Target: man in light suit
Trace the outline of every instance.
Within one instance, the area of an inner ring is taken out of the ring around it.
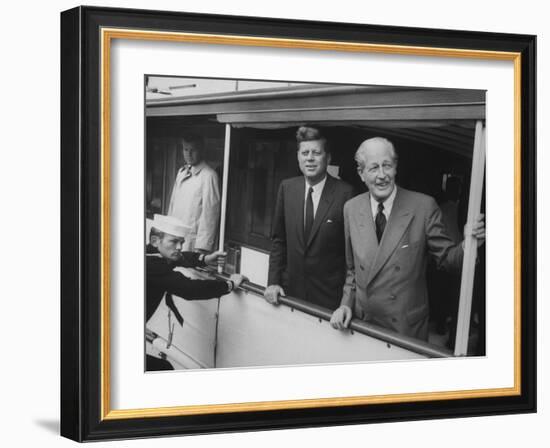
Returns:
[[[298,129],[297,136],[298,147],[297,156],[302,176],[284,180],[279,188],[272,230],[272,248],[270,256],[268,284],[263,297],[272,304],[277,304],[281,295],[288,294],[333,310],[339,305],[345,276],[345,259],[343,217],[342,211],[344,203],[353,196],[353,188],[346,183],[327,174],[327,168],[331,160],[330,152],[327,142],[318,129],[304,126]]]
[[[340,307],[332,314],[331,323],[334,328],[342,329],[348,326],[352,316],[411,337],[427,340],[429,310],[426,279],[426,269],[429,256],[433,257],[438,267],[447,270],[459,270],[462,264],[463,252],[462,242],[455,244],[448,235],[442,220],[442,214],[434,199],[426,195],[401,188],[394,184],[398,160],[393,144],[384,138],[376,137],[362,142],[355,155],[359,174],[369,190],[346,203],[344,209],[347,275]],[[478,244],[483,243],[485,236],[485,228],[482,214],[472,227],[472,235],[478,238]]]
[[[189,134],[182,141],[182,149],[185,165],[178,170],[174,184],[169,205],[168,215],[176,217],[192,230],[185,242],[184,251],[196,251],[207,253],[213,250],[216,244],[220,214],[220,193],[218,175],[203,159],[204,143],[202,138],[196,135]]]

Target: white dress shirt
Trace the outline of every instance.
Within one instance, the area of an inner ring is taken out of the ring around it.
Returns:
[[[327,178],[325,175],[325,178],[314,186],[313,187],[312,197],[313,207],[313,217],[315,218],[316,213],[322,192],[326,183]],[[305,186],[304,209],[304,226],[305,224],[305,217],[306,213],[307,199],[309,192],[310,186],[306,180],[305,182]]]
[[[391,212],[396,194],[397,190],[397,185],[395,185],[393,190],[389,197],[383,202],[384,209],[383,212],[386,218],[386,222],[388,223]],[[379,202],[370,194],[370,199],[372,215],[374,221],[376,220],[376,216],[378,212],[378,206]]]

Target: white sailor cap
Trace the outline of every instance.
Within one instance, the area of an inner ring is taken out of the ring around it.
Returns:
[[[185,238],[192,230],[190,227],[185,225],[182,221],[175,217],[155,214],[153,219],[152,226],[159,231],[178,237]]]

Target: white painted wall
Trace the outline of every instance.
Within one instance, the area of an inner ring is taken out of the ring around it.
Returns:
[[[384,360],[389,361],[424,358],[426,357],[357,332],[333,330],[328,322],[286,306],[271,306],[259,295],[239,291],[222,298],[219,309],[218,338],[216,357],[216,368],[231,367],[274,366],[363,362]]]
[[[4,310],[2,332],[4,341],[0,382],[2,402],[0,440],[3,446],[74,446],[72,442],[58,437],[59,388],[59,165],[59,11],[78,5],[75,1],[58,0],[50,2],[7,2],[2,8],[2,69],[0,73],[2,92],[2,134],[4,138],[0,153],[2,204],[1,233],[4,237],[1,285]],[[548,90],[550,52],[548,48],[550,29],[543,1],[527,0],[520,2],[481,2],[473,0],[451,3],[432,1],[359,2],[352,0],[333,2],[279,0],[275,2],[203,0],[199,2],[131,0],[87,0],[88,5],[182,10],[197,12],[411,26],[538,34],[538,112],[539,229],[549,228],[550,203],[548,199],[550,176],[543,176],[550,165],[548,150],[548,135],[544,124],[550,120]],[[373,446],[471,447],[488,445],[501,447],[544,446],[548,441],[550,393],[547,383],[550,339],[549,331],[540,324],[549,319],[548,306],[543,299],[550,295],[548,256],[550,252],[550,237],[539,233],[539,414],[338,427],[147,440],[93,445],[98,447],[135,446],[238,447],[273,447],[311,445],[318,447],[339,447],[357,444]]]

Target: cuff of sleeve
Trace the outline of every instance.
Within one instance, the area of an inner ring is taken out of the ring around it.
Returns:
[[[198,256],[198,262],[203,265],[206,265],[205,258],[205,254],[201,253]]]
[[[235,285],[233,281],[231,280],[227,280],[226,282],[228,286],[228,293],[232,292],[235,287]]]
[[[343,297],[341,301],[340,306],[347,306],[351,310],[353,309],[354,301],[354,297],[348,294]]]
[[[346,308],[351,312],[349,313],[353,314],[351,307],[349,305],[343,304],[345,305],[341,305],[341,308]]]

